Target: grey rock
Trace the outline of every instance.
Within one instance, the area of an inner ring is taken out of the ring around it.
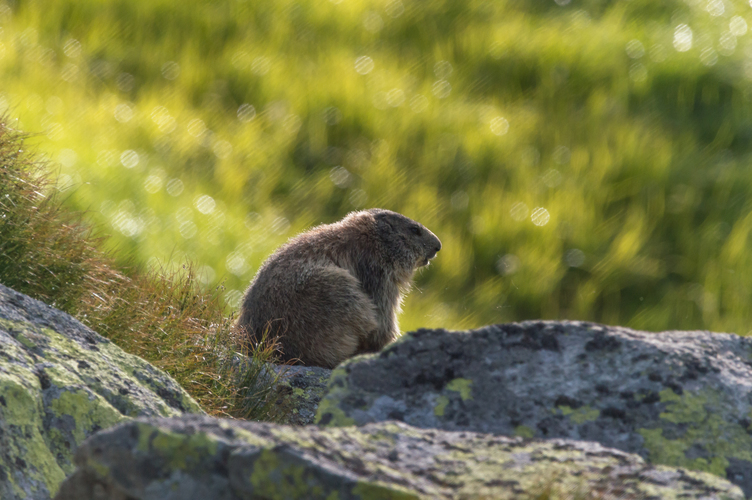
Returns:
[[[387,420],[400,420],[416,427],[461,430],[544,438],[564,438],[598,442],[605,446],[640,455],[651,462],[711,472],[740,485],[748,496],[752,491],[752,338],[700,331],[651,333],[581,322],[526,322],[491,326],[471,331],[421,330],[408,334],[376,355],[357,357],[339,366],[332,375],[327,395],[320,403],[316,422],[329,426],[358,425]]]
[[[297,425],[306,425],[313,424],[317,408],[325,392],[332,370],[320,367],[271,365],[277,376],[277,389],[284,405],[288,408],[285,423]]]
[[[77,471],[63,483],[56,500],[95,500],[112,499],[147,500],[228,500],[274,498],[297,499],[450,499],[584,498],[659,499],[743,499],[741,490],[729,482],[706,473],[688,471],[680,468],[648,465],[640,457],[590,443],[561,440],[538,441],[474,433],[416,429],[403,423],[388,422],[345,428],[294,427],[191,416],[169,419],[135,419],[94,435],[80,447],[76,456]]]
[[[168,376],[140,358],[126,353],[70,316],[8,288],[0,285],[0,496],[1,500],[30,499],[47,499],[54,495],[63,479],[74,470],[73,457],[78,446],[90,435],[130,417],[145,416],[174,416],[201,410],[194,400]]]

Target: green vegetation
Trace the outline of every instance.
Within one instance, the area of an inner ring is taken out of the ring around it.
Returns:
[[[445,244],[434,265],[419,275],[402,317],[403,330],[426,326],[464,327],[531,318],[585,319],[646,329],[701,328],[747,333],[752,323],[752,255],[746,251],[752,228],[752,112],[751,5],[741,0],[596,1],[592,0],[343,0],[253,1],[19,0],[0,6],[0,99],[28,130],[41,132],[34,146],[60,165],[58,186],[67,206],[89,211],[121,263],[180,265],[187,259],[197,262],[196,274],[207,288],[226,280],[225,298],[233,309],[261,261],[290,236],[314,224],[334,221],[355,208],[378,206],[397,210],[426,224]]]
[[[250,350],[235,339],[238,333],[231,328],[231,318],[226,317],[219,287],[207,291],[201,290],[190,267],[174,272],[140,272],[134,268],[118,266],[98,248],[102,241],[93,238],[78,214],[60,205],[59,195],[43,175],[47,165],[40,164],[24,149],[23,136],[2,121],[0,125],[0,283],[48,303],[73,315],[129,352],[138,355],[173,376],[210,414],[245,418],[276,419],[278,415],[274,398],[270,397],[273,379],[261,370],[273,351],[268,345]],[[245,365],[238,363],[236,353],[253,355]]]

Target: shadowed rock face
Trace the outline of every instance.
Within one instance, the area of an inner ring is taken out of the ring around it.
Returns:
[[[107,428],[128,417],[145,416],[172,416],[190,412],[201,412],[199,406],[168,376],[140,358],[126,353],[70,316],[31,298],[0,285],[0,496],[1,500],[30,499],[47,499],[54,495],[63,479],[74,470],[73,455],[81,442],[99,429]]]
[[[77,471],[62,486],[56,500],[132,499],[137,500],[225,500],[268,498],[311,499],[338,498],[343,500],[366,498],[403,499],[481,498],[512,499],[544,495],[548,498],[685,498],[689,499],[744,498],[739,488],[713,475],[670,467],[650,466],[637,456],[593,444],[561,440],[540,441],[463,432],[416,429],[401,423],[389,422],[346,428],[293,427],[188,416],[170,419],[136,419],[99,433],[86,441],[76,454]]]
[[[327,383],[331,374],[331,370],[319,367],[276,365],[270,365],[278,376],[277,383],[277,389],[281,397],[289,400],[290,411],[283,423],[298,425],[306,425],[313,424],[318,405],[326,390]]]
[[[317,413],[317,423],[330,426],[359,425],[386,420],[400,420],[416,427],[474,431],[543,438],[566,438],[598,442],[603,445],[638,454],[654,463],[707,471],[735,482],[752,496],[752,339],[726,334],[678,331],[650,333],[580,322],[527,322],[486,327],[472,331],[421,330],[409,334],[377,355],[354,358],[336,369]]]

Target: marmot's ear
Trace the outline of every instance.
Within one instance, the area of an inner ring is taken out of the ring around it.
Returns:
[[[374,213],[374,218],[377,224],[377,228],[381,231],[391,233],[395,231],[390,219],[389,214],[385,212],[380,212],[375,214]]]

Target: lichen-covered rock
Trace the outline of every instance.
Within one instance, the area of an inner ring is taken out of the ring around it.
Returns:
[[[78,446],[90,435],[100,429],[111,426],[127,417],[146,416],[172,416],[190,412],[201,412],[199,406],[169,376],[137,357],[126,353],[70,316],[33,299],[0,285],[0,496],[3,500],[26,499],[47,499],[54,495],[65,476],[73,471],[73,456]]]
[[[320,404],[316,421],[322,425],[341,426],[396,419],[418,427],[474,431],[543,438],[557,437],[591,441],[639,455],[655,463],[711,472],[740,485],[748,496],[752,490],[752,338],[698,331],[650,333],[580,322],[529,322],[491,326],[472,331],[418,330],[374,355],[355,358],[339,366],[333,373],[327,394]]]
[[[306,425],[313,424],[317,408],[326,390],[327,384],[332,371],[328,369],[319,367],[276,365],[272,365],[272,368],[277,375],[277,389],[284,405],[288,409],[284,423],[299,425]]]
[[[94,435],[80,447],[76,456],[77,471],[63,483],[56,500],[130,499],[135,500],[228,500],[269,498],[302,499],[430,499],[453,498],[478,499],[556,498],[687,499],[743,499],[741,490],[729,482],[709,474],[670,467],[647,465],[640,457],[590,443],[561,440],[540,441],[472,433],[417,429],[402,423],[388,422],[345,428],[294,427],[192,416],[169,419],[135,419]]]

